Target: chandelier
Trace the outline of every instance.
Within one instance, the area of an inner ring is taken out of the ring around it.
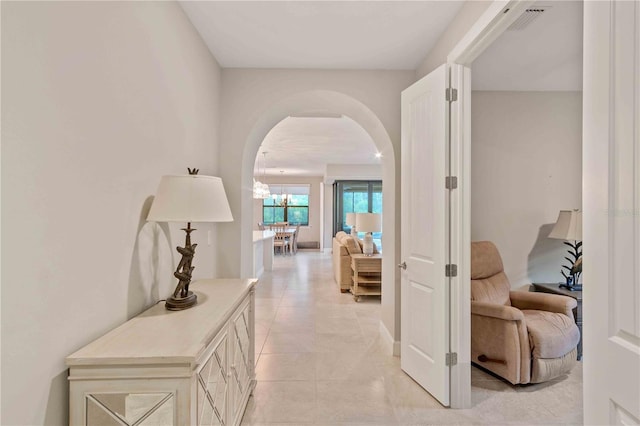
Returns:
[[[275,205],[280,205],[278,206],[286,207],[288,203],[291,203],[291,200],[292,194],[288,194],[284,192],[284,183],[281,183],[280,194],[271,194],[271,196],[273,200]],[[282,169],[280,172],[282,177],[284,173]]]
[[[268,185],[259,181],[254,178],[253,181],[253,199],[266,199],[270,197],[270,190]],[[263,152],[263,181],[266,174],[266,156],[267,152]]]

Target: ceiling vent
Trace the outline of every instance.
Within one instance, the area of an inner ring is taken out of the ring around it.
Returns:
[[[532,22],[540,17],[543,13],[551,8],[550,6],[541,6],[539,7],[534,7],[526,9],[525,12],[520,15],[517,20],[512,23],[508,30],[515,31],[519,31],[524,29],[529,26]]]

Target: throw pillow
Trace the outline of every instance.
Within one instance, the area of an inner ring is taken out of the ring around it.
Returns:
[[[353,238],[349,237],[344,240],[348,251],[350,255],[353,254],[358,254],[362,253],[361,245]]]

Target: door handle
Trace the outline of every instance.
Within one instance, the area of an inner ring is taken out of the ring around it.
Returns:
[[[406,262],[403,261],[403,262],[397,265],[399,269],[400,268],[404,270],[406,270],[407,267]]]

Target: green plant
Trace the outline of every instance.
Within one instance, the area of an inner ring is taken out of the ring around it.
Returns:
[[[565,256],[565,259],[570,262],[569,266],[565,265],[562,266],[563,270],[561,272],[565,279],[567,287],[571,288],[579,283],[579,279],[582,272],[582,241],[576,241],[572,243],[567,241],[563,243],[571,248],[567,251],[571,257]]]

